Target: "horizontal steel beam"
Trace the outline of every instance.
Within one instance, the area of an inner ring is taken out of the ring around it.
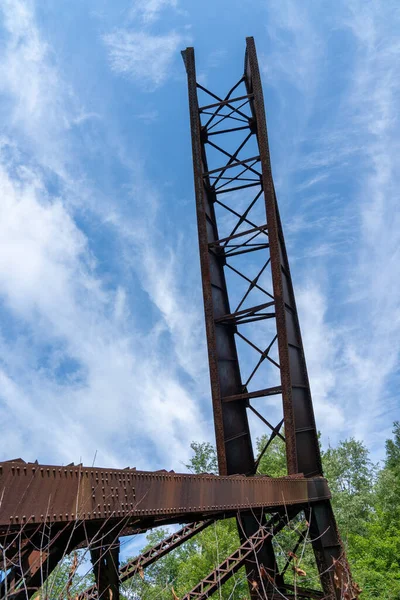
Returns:
[[[150,517],[162,518],[182,514],[188,519],[209,516],[222,511],[233,512],[259,508],[272,508],[287,505],[308,503],[330,498],[330,493],[326,480],[321,477],[306,479],[300,476],[271,479],[267,476],[248,477],[240,475],[226,476],[180,474],[176,473],[94,468],[73,465],[65,467],[19,462],[0,463],[0,531],[8,532],[12,529],[35,527],[43,523],[69,523],[77,521],[90,521],[94,523],[110,519],[137,519],[140,527],[140,521]]]

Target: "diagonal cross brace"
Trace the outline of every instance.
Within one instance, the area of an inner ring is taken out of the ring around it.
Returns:
[[[202,531],[215,522],[212,518],[211,520],[199,521],[186,525],[178,531],[169,536],[140,555],[129,561],[119,569],[119,581],[122,583],[139,573],[145,568],[149,566],[191,538],[198,533]],[[96,584],[82,592],[76,597],[76,600],[90,600],[98,597]]]

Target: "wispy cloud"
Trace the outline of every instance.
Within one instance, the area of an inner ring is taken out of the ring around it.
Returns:
[[[174,296],[179,290],[176,258],[166,239],[152,237],[158,199],[142,182],[137,168],[131,190],[132,196],[147,194],[146,211],[142,210],[136,220],[123,212],[123,205],[113,205],[114,222],[100,201],[87,205],[85,214],[92,230],[99,230],[110,247],[118,240],[120,253],[141,260],[140,269],[132,262],[131,274],[114,284],[99,266],[98,248],[89,238],[81,219],[75,214],[76,198],[101,198],[101,193],[92,183],[76,178],[75,159],[70,146],[70,125],[80,119],[81,123],[97,114],[65,101],[66,86],[53,62],[53,51],[42,40],[31,3],[22,2],[2,4],[7,38],[2,73],[0,110],[8,103],[14,111],[1,143],[0,162],[1,217],[0,268],[0,302],[1,318],[0,353],[0,420],[4,459],[19,455],[25,458],[68,462],[82,459],[87,463],[91,462],[96,451],[99,464],[179,467],[193,437],[206,438],[200,398],[202,384],[197,384],[192,359],[183,353],[194,345],[198,326],[192,310]],[[154,313],[143,325],[131,309],[145,294],[148,313]],[[24,72],[28,72],[28,84],[24,82]],[[140,285],[132,286],[132,275]],[[144,238],[146,242],[146,253],[141,246]],[[182,345],[176,348],[178,337]]]
[[[328,24],[311,2],[299,4],[287,0],[282,8],[275,5],[269,8],[270,28],[277,22],[280,28],[269,34],[281,42],[289,36],[292,42],[287,49],[282,46],[278,62],[270,59],[265,70],[269,83],[273,74],[276,90],[287,81],[296,88],[305,118],[300,125],[295,124],[296,135],[290,160],[277,164],[279,187],[284,199],[289,198],[291,210],[287,220],[291,252],[296,257],[294,273],[300,286],[299,301],[307,354],[319,419],[326,420],[325,411],[332,415],[332,404],[336,411],[335,426],[360,437],[379,442],[388,432],[390,422],[396,415],[391,389],[398,367],[398,340],[400,333],[398,271],[400,236],[397,157],[399,153],[400,124],[397,110],[400,99],[400,88],[397,72],[400,49],[397,33],[400,22],[400,13],[396,2],[366,4],[358,1],[338,3],[329,22],[329,29],[337,37],[338,49],[334,51],[334,39],[327,43],[323,33]],[[319,111],[317,123],[313,123],[313,111],[318,108],[316,99],[324,99],[332,108],[329,112]],[[346,39],[348,61],[337,66],[339,47]],[[344,74],[340,89],[332,89],[331,82]],[[325,189],[334,189],[334,204],[326,197]],[[310,284],[310,271],[315,278]],[[316,212],[316,197],[320,211]]]
[[[133,18],[137,17],[141,18],[144,24],[151,23],[160,18],[160,14],[163,10],[168,9],[176,9],[178,6],[178,0],[134,0],[133,5],[131,9],[132,16]]]
[[[104,36],[104,41],[108,49],[111,68],[117,73],[130,77],[143,87],[153,89],[163,84],[169,76],[172,63],[177,54],[180,47],[183,43],[183,36],[173,31],[164,35],[153,35],[144,31],[129,31],[122,28]]]
[[[150,110],[148,111],[136,114],[136,118],[145,123],[148,124],[154,123],[157,119],[159,115],[158,111],[156,110]]]
[[[3,300],[3,319],[16,318],[24,325],[16,343],[4,338],[0,350],[2,365],[2,398],[8,415],[14,417],[14,426],[8,434],[9,440],[8,450],[20,448],[20,453],[34,451],[63,460],[84,455],[86,462],[97,448],[100,460],[115,465],[128,450],[111,442],[117,430],[121,441],[136,437],[134,457],[144,465],[150,465],[144,453],[137,450],[157,441],[157,452],[167,460],[186,453],[193,433],[201,436],[201,417],[197,408],[176,377],[172,355],[168,360],[159,353],[157,327],[145,337],[130,317],[124,300],[125,290],[107,291],[95,271],[87,240],[61,202],[49,198],[39,178],[22,168],[22,176],[10,178],[4,169],[0,172],[0,188],[3,199],[1,210],[0,278]],[[183,342],[180,350],[185,351],[185,320],[175,304],[172,271],[154,271],[153,265],[144,265],[147,282],[168,329],[183,328],[176,334]],[[31,429],[29,440],[24,441],[27,423]],[[190,424],[191,433],[186,439],[183,430]],[[182,364],[190,368],[182,353]],[[161,433],[165,443],[158,440]]]
[[[74,121],[82,117],[84,112],[78,104],[70,87],[63,82],[58,73],[53,54],[40,35],[35,22],[34,3],[21,0],[12,1],[6,0],[0,5],[0,14],[3,18],[5,32],[2,59],[0,63],[0,89],[3,99],[0,109],[3,122],[13,128],[13,132],[25,137],[25,149],[39,161],[61,175],[65,175],[64,166],[64,157],[69,139],[64,135]]]
[[[300,312],[303,336],[313,396],[318,427],[326,434],[333,431],[335,432],[343,429],[345,425],[345,411],[342,404],[336,402],[336,388],[339,383],[336,372],[331,366],[335,364],[338,347],[338,333],[327,322],[328,300],[316,282],[320,279],[317,272],[313,272],[305,283],[297,289],[298,308]]]
[[[400,147],[400,121],[398,113],[400,98],[400,85],[397,75],[397,67],[400,57],[400,45],[397,34],[400,23],[400,12],[397,3],[388,2],[365,6],[360,10],[359,4],[354,2],[349,4],[349,12],[344,22],[352,31],[357,47],[354,82],[349,102],[363,142],[360,154],[364,164],[363,175],[359,186],[357,198],[360,218],[360,239],[356,254],[357,260],[351,279],[351,295],[359,311],[359,328],[356,336],[348,340],[347,349],[348,360],[358,375],[360,404],[367,398],[370,413],[368,418],[362,419],[356,424],[359,434],[364,436],[371,425],[371,417],[375,418],[375,423],[384,422],[385,411],[395,409],[385,392],[398,367],[399,354],[398,341],[400,334],[400,307],[398,277],[399,271],[400,246],[399,187],[398,158]]]

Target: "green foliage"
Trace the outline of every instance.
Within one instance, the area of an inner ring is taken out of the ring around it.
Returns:
[[[395,421],[393,428],[394,440],[390,439],[386,441],[386,457],[385,466],[391,470],[399,476],[400,476],[400,421]]]
[[[39,592],[33,596],[33,600],[45,599],[56,600],[64,600],[68,597],[73,598],[82,591],[93,585],[94,581],[90,568],[90,563],[86,564],[86,556],[85,551],[78,551],[67,555],[57,566],[47,579]]]
[[[235,519],[231,519],[221,522],[216,522],[193,539],[191,556],[188,556],[185,561],[181,566],[176,584],[176,591],[179,597],[194,587],[203,578],[207,575],[223,561],[228,556],[234,552],[240,544]],[[230,598],[233,591],[240,596],[233,597],[244,597],[247,593],[247,584],[244,573],[240,573],[227,582],[222,590],[222,594],[221,598],[226,599]]]
[[[329,447],[322,455],[323,468],[325,476],[328,480],[332,495],[332,501],[337,522],[343,539],[347,542],[349,536],[353,534],[365,534],[368,518],[371,512],[374,500],[374,485],[376,477],[377,467],[370,461],[368,449],[363,443],[352,438],[342,442],[335,448]]]
[[[238,547],[239,543],[235,519],[229,519],[222,522],[217,522],[159,560],[145,570],[143,580],[139,575],[133,578],[123,586],[123,596],[130,600],[173,600],[172,588],[178,597],[181,597],[217,566]],[[244,598],[247,594],[247,584],[244,571],[240,571],[226,583],[221,590],[221,599],[226,600],[230,598]],[[150,533],[147,537],[148,543],[143,551],[151,547],[169,535],[168,530],[162,529]]]
[[[193,455],[188,464],[185,465],[188,470],[193,473],[218,473],[218,465],[216,451],[213,445],[208,442],[198,443],[193,441],[190,446],[193,452]]]
[[[358,529],[352,528],[348,541],[348,554],[355,578],[364,590],[363,599],[396,600],[400,599],[400,534],[399,530],[400,512],[400,432],[399,423],[395,422],[393,431],[394,438],[386,442],[386,457],[383,468],[374,468],[374,476],[371,480],[371,490],[367,494],[366,504],[370,502],[370,509],[363,513],[364,517],[363,523]]]
[[[311,542],[307,536],[305,541],[301,543],[297,552],[296,566],[306,572],[306,576],[302,577],[300,582],[293,569],[293,565],[286,573],[286,580],[293,585],[296,579],[299,586],[319,588],[319,579],[316,567]],[[290,524],[290,525],[278,534],[273,541],[274,549],[280,571],[284,567],[289,557],[287,553],[294,548],[302,532],[307,532],[307,526],[304,515],[298,515]],[[265,474],[275,477],[281,477],[287,475],[285,443],[279,437],[275,437],[269,446],[267,451],[261,459],[259,464],[258,473]],[[269,438],[265,435],[257,440],[257,454],[261,453]]]
[[[286,464],[286,459],[285,444],[279,437],[275,437],[262,457],[259,464],[258,473],[268,475],[272,477],[279,477],[287,475]],[[258,455],[262,452],[268,440],[268,436],[264,434],[261,438],[257,439],[256,446]]]
[[[123,586],[122,593],[125,598],[133,599],[137,599],[141,598],[149,600],[158,599],[162,600],[165,599],[171,600],[172,596],[171,592],[171,588],[175,586],[181,564],[185,561],[186,555],[191,551],[186,545],[178,548],[165,556],[148,567],[143,578],[137,575],[126,582]],[[150,532],[147,536],[147,543],[143,552],[160,542],[170,534],[166,528],[161,528]]]
[[[352,569],[354,577],[363,590],[362,599],[396,600],[400,598],[400,565],[399,561],[400,551],[400,537],[398,529],[398,521],[387,522],[387,516],[379,510],[372,514],[371,518],[367,524],[365,534],[352,536],[348,548],[348,556]]]

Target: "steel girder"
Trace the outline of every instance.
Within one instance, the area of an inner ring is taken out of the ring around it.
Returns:
[[[250,510],[257,514],[264,511],[275,512],[285,505],[297,507],[297,512],[303,507],[330,497],[330,493],[325,479],[321,477],[310,479],[294,476],[273,479],[265,476],[252,477],[240,476],[193,475],[170,472],[147,472],[134,469],[106,469],[76,465],[60,466],[26,463],[20,460],[0,463],[0,542],[2,563],[9,572],[0,585],[1,598],[5,597],[20,600],[36,593],[62,558],[76,548],[86,546],[90,551],[99,597],[117,599],[120,581],[133,575],[134,571],[123,568],[119,575],[119,537],[134,529],[141,530],[160,525],[194,519],[221,519],[241,514],[241,521],[246,525]],[[209,522],[196,524],[152,551],[139,561],[140,567],[145,567],[203,529]],[[246,529],[246,537],[251,537]]]

